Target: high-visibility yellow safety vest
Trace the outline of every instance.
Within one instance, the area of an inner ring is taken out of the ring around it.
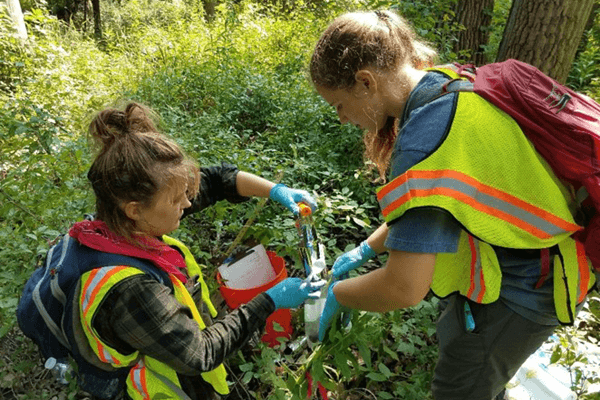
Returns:
[[[449,211],[464,227],[456,253],[437,253],[432,290],[440,298],[457,292],[479,303],[488,304],[499,298],[502,275],[496,254],[491,245],[519,249],[542,249],[557,245],[560,254],[554,257],[554,296],[556,313],[559,321],[566,324],[573,323],[576,305],[582,302],[596,281],[582,244],[572,239],[571,235],[582,228],[574,222],[574,199],[567,188],[555,175],[547,163],[535,150],[514,120],[501,110],[474,93],[461,92],[458,96],[454,118],[446,138],[437,150],[403,174],[377,190],[377,196],[385,221],[390,223],[399,218],[409,209],[419,207],[437,207]]]
[[[81,322],[88,341],[96,356],[103,362],[116,368],[125,367],[131,368],[127,381],[127,393],[133,400],[148,400],[157,398],[190,399],[182,389],[175,370],[163,363],[146,355],[141,354],[137,351],[131,354],[122,354],[103,341],[97,334],[91,325],[96,311],[111,288],[120,281],[128,277],[145,273],[136,268],[127,266],[109,266],[92,270],[82,275],[81,282],[81,291],[79,299]],[[212,316],[216,316],[217,312],[210,300],[208,289],[202,277],[200,268],[188,248],[177,240],[167,236],[163,236],[163,240],[166,244],[177,247],[183,252],[189,276],[198,275],[202,290],[202,298]],[[199,329],[205,329],[205,324],[190,294],[184,284],[173,275],[169,275],[176,299],[191,310],[194,320],[198,323]],[[224,366],[221,364],[214,370],[201,374],[204,380],[211,384],[216,392],[224,395],[229,393]]]

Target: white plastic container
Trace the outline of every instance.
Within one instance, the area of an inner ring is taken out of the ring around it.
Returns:
[[[268,257],[266,250],[262,244],[260,244],[246,251],[242,258],[233,262],[224,264],[217,268],[227,286],[233,289],[248,289],[261,286],[272,281],[277,276]]]

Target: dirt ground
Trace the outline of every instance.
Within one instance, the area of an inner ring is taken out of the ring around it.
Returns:
[[[36,347],[30,339],[26,338],[18,328],[14,327],[0,341],[0,400],[22,400],[26,399],[39,400],[45,399],[54,400],[66,400],[68,395],[68,388],[57,383],[49,371],[44,368],[42,359]],[[80,400],[89,399],[84,393],[75,397]]]

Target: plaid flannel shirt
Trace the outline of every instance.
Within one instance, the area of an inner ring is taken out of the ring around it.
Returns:
[[[207,321],[207,328],[200,331],[189,309],[178,302],[168,287],[146,275],[135,275],[114,286],[97,312],[93,325],[102,338],[111,346],[126,354],[138,351],[163,362],[172,367],[179,375],[183,388],[192,399],[207,399],[217,397],[210,386],[198,374],[214,369],[264,327],[268,316],[275,310],[274,303],[267,295],[262,294],[214,323]],[[235,166],[224,163],[220,166],[202,168],[200,192],[184,216],[193,213],[224,199],[235,203],[248,199],[237,194],[235,183],[238,170]],[[199,292],[192,294],[197,303],[201,297]],[[193,276],[188,282],[191,286],[195,281]]]

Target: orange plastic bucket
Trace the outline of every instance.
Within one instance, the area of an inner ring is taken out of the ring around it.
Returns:
[[[247,303],[259,294],[264,292],[278,283],[287,278],[287,270],[285,266],[285,260],[274,252],[266,250],[266,252],[272,267],[276,275],[274,279],[264,285],[243,289],[235,289],[227,286],[218,272],[217,275],[217,280],[219,284],[219,289],[227,305],[233,310],[243,304]],[[269,316],[266,322],[265,334],[260,338],[263,342],[268,343],[271,348],[280,344],[277,338],[281,337],[290,338],[292,334],[291,317],[291,313],[289,309],[279,309]],[[281,328],[275,326],[276,322]]]

